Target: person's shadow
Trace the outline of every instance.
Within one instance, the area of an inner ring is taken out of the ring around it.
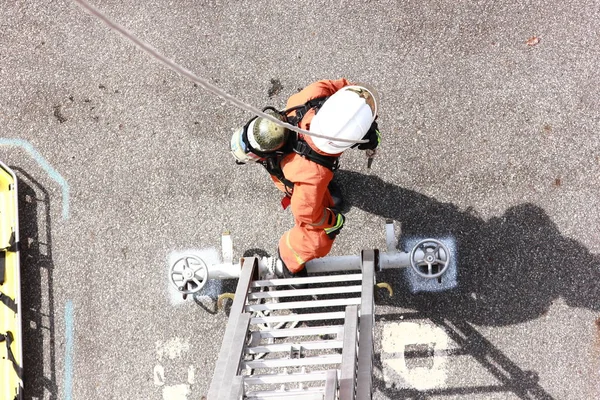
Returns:
[[[421,194],[386,182],[375,176],[350,171],[338,170],[334,179],[341,190],[345,201],[344,212],[356,207],[369,213],[402,223],[401,245],[405,238],[454,238],[456,247],[457,287],[446,291],[411,293],[404,271],[388,270],[378,273],[378,280],[392,283],[394,295],[390,300],[384,295],[377,296],[377,304],[387,306],[387,314],[375,316],[376,321],[396,322],[401,321],[427,320],[445,332],[458,347],[445,356],[470,356],[494,378],[494,384],[419,390],[413,388],[392,386],[382,378],[386,355],[375,349],[373,381],[378,393],[388,399],[426,399],[436,396],[459,396],[466,399],[476,396],[510,393],[522,400],[553,400],[552,396],[539,383],[539,377],[536,371],[523,370],[473,326],[504,326],[534,320],[545,314],[556,299],[561,298],[570,306],[600,311],[600,257],[592,254],[581,243],[562,235],[543,209],[533,204],[525,203],[508,209],[502,216],[484,220],[469,210],[460,210],[454,204],[443,203]],[[423,347],[404,348],[404,358],[407,363],[424,365],[431,364],[435,345],[431,344]],[[317,309],[299,309],[299,313],[328,311]],[[305,323],[310,326],[320,326],[328,322],[313,321]],[[244,255],[260,254],[254,248]],[[350,217],[345,223],[353,223]]]
[[[561,296],[569,306],[600,310],[600,257],[592,254],[580,243],[562,235],[543,209],[533,204],[526,203],[510,208],[501,216],[486,221],[451,204],[443,203],[418,193],[386,182],[375,176],[341,170],[336,173],[336,179],[343,188],[345,200],[351,207],[357,207],[367,212],[402,222],[402,235],[437,238],[451,235],[456,239],[457,247],[458,288],[446,293],[435,294],[436,301],[448,300],[449,304],[439,304],[439,310],[447,317],[460,318],[479,325],[508,325],[536,319],[547,312],[552,302]],[[431,310],[430,294],[407,294],[398,302],[418,309]]]
[[[581,243],[562,235],[543,209],[533,204],[526,203],[510,208],[500,217],[484,220],[470,212],[386,182],[375,176],[341,170],[336,173],[336,181],[341,186],[347,207],[356,207],[370,213],[402,222],[402,237],[439,238],[453,236],[456,241],[457,288],[444,292],[412,294],[409,290],[402,290],[406,285],[404,274],[385,270],[383,280],[394,282],[394,297],[387,301],[382,295],[378,303],[414,309],[417,313],[395,315],[398,320],[407,318],[427,319],[442,329],[461,347],[464,354],[473,357],[502,383],[497,386],[460,388],[423,391],[387,387],[381,379],[375,378],[375,384],[384,395],[391,399],[426,399],[430,395],[468,395],[498,392],[511,392],[521,399],[553,399],[539,384],[536,371],[523,371],[471,325],[503,326],[533,320],[545,314],[553,302],[560,297],[570,306],[585,308],[596,311],[600,310],[600,257],[592,254]],[[382,354],[376,354],[375,367],[383,368]],[[406,354],[406,359],[424,357],[428,354]],[[386,321],[394,320],[394,314],[387,314]]]

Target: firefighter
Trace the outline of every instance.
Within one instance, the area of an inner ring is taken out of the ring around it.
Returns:
[[[326,139],[293,132],[267,119],[258,117],[252,119],[243,127],[234,132],[231,142],[231,151],[238,164],[250,162],[260,163],[266,168],[275,184],[285,195],[282,204],[285,210],[289,204],[296,224],[279,239],[278,252],[284,277],[307,277],[305,263],[312,259],[326,256],[331,249],[334,240],[344,225],[345,218],[330,193],[330,184],[339,164],[339,158],[344,151],[354,146],[361,150],[375,149],[380,144],[380,136],[377,125],[377,98],[373,89],[351,83],[345,79],[317,81],[288,98],[286,110],[280,111],[268,106],[265,110],[283,121],[311,132],[328,136]],[[336,141],[336,137],[356,142]],[[291,285],[297,289],[306,285]],[[356,143],[360,140],[369,140],[365,143]]]

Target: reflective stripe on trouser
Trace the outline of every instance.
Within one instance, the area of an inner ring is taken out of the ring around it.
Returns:
[[[323,228],[315,229],[311,227],[301,226],[296,225],[282,236],[279,242],[279,251],[281,259],[288,269],[293,273],[300,271],[304,266],[305,263],[315,258],[325,257],[330,251],[334,241],[327,236]]]
[[[326,234],[330,234],[330,233],[340,229],[343,225],[344,223],[344,219],[341,213],[340,212],[337,216],[335,225],[330,228],[325,228],[325,230]]]

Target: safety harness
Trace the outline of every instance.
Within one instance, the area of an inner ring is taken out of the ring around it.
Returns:
[[[322,97],[318,97],[310,100],[301,105],[291,107],[280,112],[279,113],[285,117],[288,123],[298,126],[300,122],[304,117],[309,110],[314,108],[316,113],[318,111],[329,97],[330,96],[324,96]],[[297,113],[292,117],[287,115],[294,111]],[[264,109],[273,109],[272,107],[268,107]]]
[[[281,162],[283,158],[292,152],[294,152],[307,159],[336,172],[339,166],[339,157],[326,156],[318,153],[310,147],[306,141],[294,132],[292,137],[290,137],[284,147],[278,151],[258,154],[265,159],[261,163],[265,167],[269,174],[275,177],[284,184],[287,192],[291,195],[291,191],[294,187],[294,183],[288,180],[283,173],[281,166]],[[289,108],[282,111],[278,111],[272,107],[266,107],[262,110],[273,110],[283,116],[288,123],[298,126],[300,122],[309,110],[314,108],[317,113],[329,96],[312,99],[301,105]],[[288,116],[292,111],[296,111],[294,116]],[[247,129],[249,122],[245,128]]]

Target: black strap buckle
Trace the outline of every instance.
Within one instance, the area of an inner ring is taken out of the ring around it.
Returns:
[[[338,170],[339,168],[340,163],[339,162],[339,156],[337,159],[336,157],[331,168],[332,171],[334,172]]]
[[[313,151],[310,147],[306,142],[302,140],[298,140],[295,145],[293,151],[302,156],[307,156]]]
[[[319,97],[308,101],[301,105],[291,107],[282,111],[281,114],[286,116],[287,121],[292,125],[298,126],[300,122],[304,117],[309,110],[315,108],[317,113],[323,103],[330,97],[326,96],[327,97]],[[287,115],[293,111],[295,111],[295,116],[289,116]]]

